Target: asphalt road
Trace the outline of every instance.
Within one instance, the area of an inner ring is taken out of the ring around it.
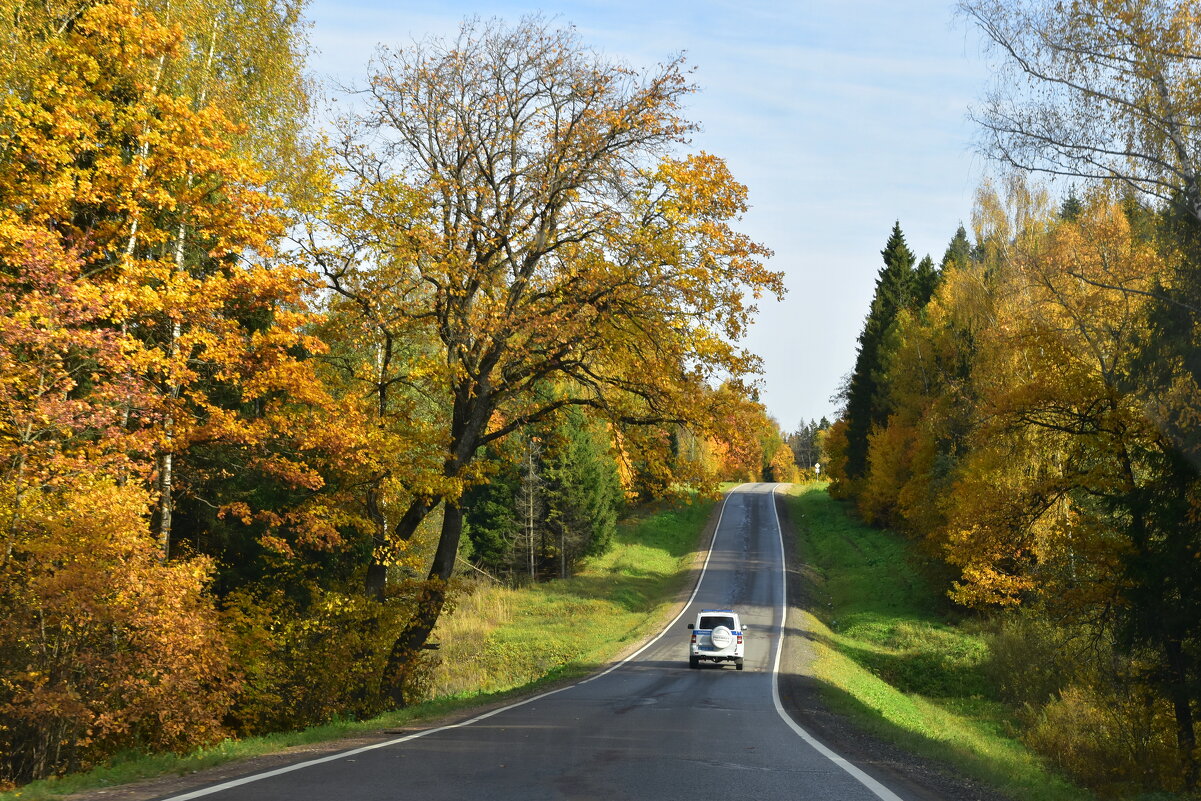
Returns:
[[[487,799],[491,801],[534,801],[538,799],[820,799],[824,801],[898,801],[907,795],[888,789],[816,743],[783,713],[776,695],[778,648],[784,627],[782,547],[771,484],[747,484],[727,496],[707,566],[687,609],[659,638],[615,668],[577,684],[451,726],[424,731],[395,740],[169,797],[175,801],[204,797],[218,801],[374,801]],[[701,607],[738,609],[747,630],[744,671],[707,664],[694,671],[687,666],[688,624]]]

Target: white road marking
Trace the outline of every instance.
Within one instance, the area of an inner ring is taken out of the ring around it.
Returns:
[[[772,486],[770,501],[779,537],[781,560],[781,622],[773,668],[772,687],[772,697],[776,711],[788,726],[811,747],[844,770],[883,801],[903,801],[900,797],[856,766],[824,745],[791,718],[782,706],[779,691],[779,674],[784,636],[786,630],[788,609],[787,596],[787,563],[782,532],[775,501],[777,485]]]
[[[491,711],[462,722],[417,732],[406,736],[290,765],[273,770],[251,775],[167,798],[161,801],[187,801],[302,769],[414,740],[425,736],[468,726],[502,713],[537,701],[584,684],[609,674],[638,656],[661,639],[680,619],[693,603],[703,581],[729,497],[743,487],[745,483],[729,491],[723,500],[713,537],[694,590],[680,612],[664,628],[658,635],[630,655],[601,672],[578,682]]]

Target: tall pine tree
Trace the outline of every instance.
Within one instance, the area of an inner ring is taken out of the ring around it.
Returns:
[[[465,496],[466,532],[472,544],[475,560],[487,571],[513,575],[529,573],[532,559],[534,577],[567,576],[582,557],[604,553],[612,539],[623,494],[608,432],[579,408],[570,408],[524,432],[521,443],[538,442],[532,450],[522,444],[511,454],[493,454],[501,463],[487,483],[474,488]]]
[[[888,330],[900,310],[912,306],[915,289],[914,253],[908,248],[898,220],[881,254],[884,263],[878,274],[873,300],[861,334],[856,364],[847,389],[846,401],[847,437],[847,475],[851,479],[863,476],[867,466],[868,436],[873,425],[883,423],[887,417],[879,380],[879,373],[886,360],[882,350]]]

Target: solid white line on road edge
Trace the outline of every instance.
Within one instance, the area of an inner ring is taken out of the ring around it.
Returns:
[[[723,499],[719,516],[707,554],[693,591],[681,610],[664,628],[660,633],[636,651],[603,671],[581,681],[491,711],[462,722],[416,732],[406,736],[290,765],[273,770],[251,775],[167,798],[161,801],[187,801],[302,769],[399,744],[432,734],[468,726],[502,713],[537,701],[605,676],[629,662],[660,640],[681,618],[694,601],[704,578],[729,497],[746,484],[731,489]]]
[[[779,690],[779,675],[784,637],[787,629],[788,604],[787,599],[787,564],[782,529],[776,509],[776,490],[779,485],[773,485],[770,496],[770,502],[779,535],[782,580],[781,599],[781,625],[773,667],[772,686],[772,698],[776,711],[788,726],[811,747],[844,770],[883,801],[903,801],[900,797],[856,766],[827,747],[794,721],[781,704]]]

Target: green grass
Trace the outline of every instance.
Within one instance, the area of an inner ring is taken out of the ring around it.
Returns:
[[[34,783],[0,795],[0,801],[37,801],[167,774],[185,774],[240,759],[433,719],[455,711],[507,699],[555,682],[585,675],[664,623],[688,577],[698,539],[714,503],[710,500],[667,506],[621,523],[613,549],[588,563],[575,577],[519,589],[479,586],[458,599],[453,611],[442,619],[434,636],[441,641],[442,663],[434,670],[434,699],[366,721],[340,721],[302,731],[228,741],[190,754],[129,755],[87,772]]]
[[[826,493],[824,484],[795,485],[787,498],[797,532],[800,555],[814,579],[813,612],[802,612],[800,624],[812,631],[816,656],[812,670],[822,683],[831,708],[846,715],[866,729],[917,754],[941,761],[1022,801],[1080,801],[1094,797],[1052,772],[1012,734],[1014,721],[1005,706],[996,700],[983,670],[988,651],[984,637],[969,624],[952,624],[939,616],[940,598],[911,565],[910,544],[893,534],[860,524]]]
[[[589,671],[628,644],[651,632],[663,619],[687,574],[688,562],[713,503],[699,502],[665,509],[625,523],[619,530],[614,547],[606,554],[590,561],[575,577],[516,589],[497,586],[480,586],[458,602],[454,613],[443,618],[434,636],[441,641],[443,658],[434,675],[434,693],[443,696],[497,692],[523,686],[549,675],[559,678]]]

